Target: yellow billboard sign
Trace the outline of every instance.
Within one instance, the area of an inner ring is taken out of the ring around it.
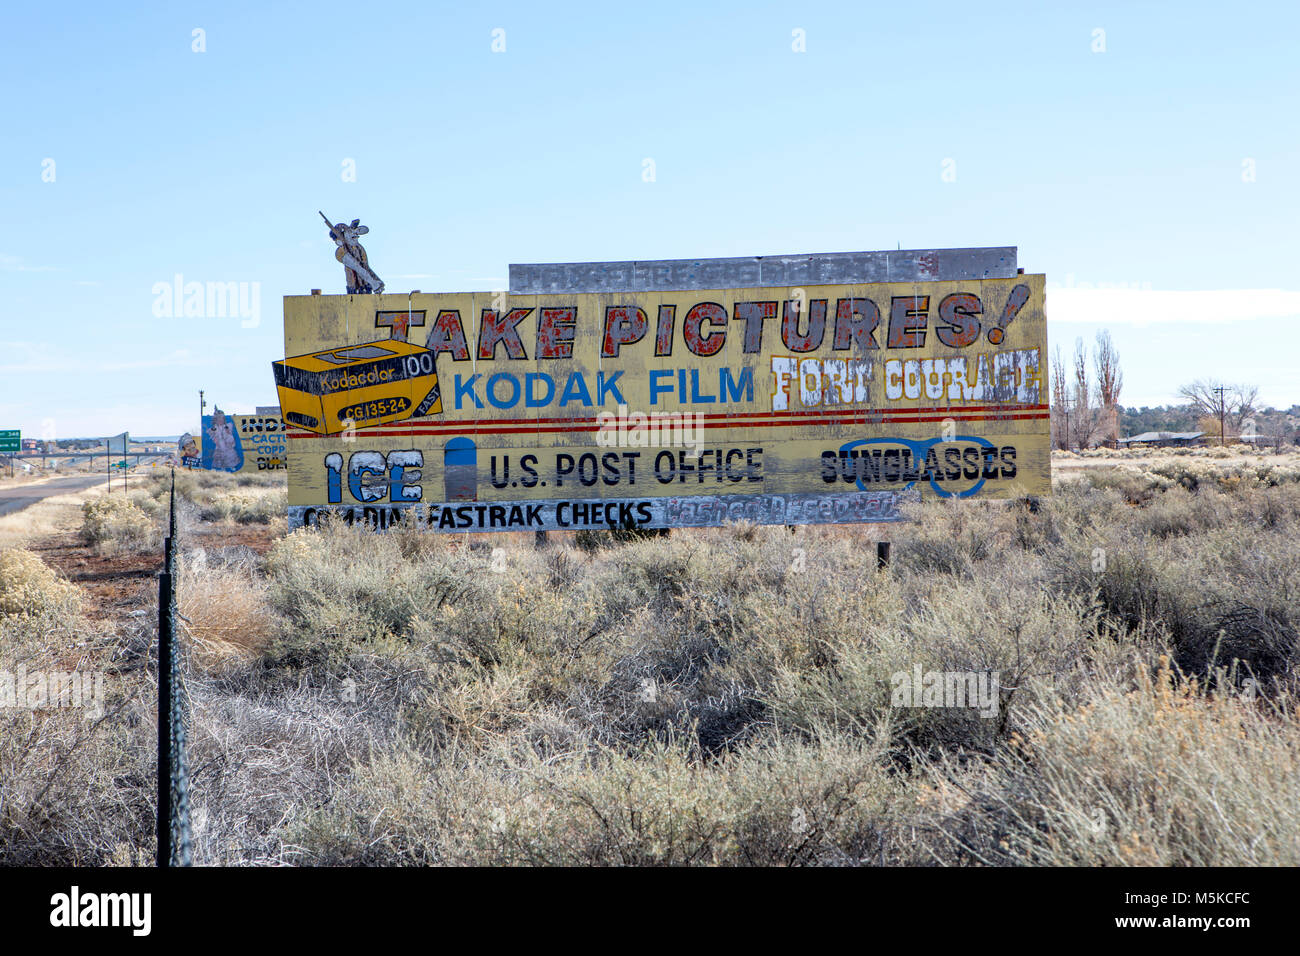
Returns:
[[[600,527],[709,525],[734,520],[789,524],[894,520],[904,496],[999,497],[1045,494],[1050,486],[1043,275],[1012,278],[722,290],[520,295],[489,293],[285,297],[285,362],[276,364],[276,379],[289,428],[290,526],[314,522],[325,509],[384,528],[409,508],[432,530],[473,531]],[[388,362],[408,365],[401,381],[370,382],[369,373]]]

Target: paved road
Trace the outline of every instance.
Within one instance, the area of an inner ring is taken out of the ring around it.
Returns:
[[[81,475],[53,479],[42,483],[12,486],[0,489],[0,516],[17,512],[46,498],[85,490],[108,481],[107,475]]]

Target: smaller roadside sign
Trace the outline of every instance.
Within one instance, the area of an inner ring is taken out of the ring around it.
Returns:
[[[21,446],[21,434],[20,430],[0,430],[0,452],[7,451],[19,451]]]

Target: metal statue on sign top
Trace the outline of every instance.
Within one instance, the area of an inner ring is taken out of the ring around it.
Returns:
[[[345,267],[347,294],[383,293],[384,283],[369,267],[367,254],[359,241],[360,236],[368,234],[368,227],[361,225],[359,219],[355,219],[349,224],[343,223],[331,224],[329,219],[319,212],[328,227],[330,237],[337,245],[335,257]]]

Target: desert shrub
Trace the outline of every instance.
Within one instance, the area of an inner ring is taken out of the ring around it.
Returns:
[[[1119,467],[1111,469],[1092,469],[1082,477],[1091,487],[1099,489],[1114,489],[1130,504],[1140,505],[1150,501],[1163,491],[1175,484],[1172,479],[1150,472],[1136,470],[1128,467]]]
[[[1059,542],[1044,551],[1049,584],[1053,592],[1094,596],[1102,610],[1117,624],[1135,631],[1164,631],[1177,665],[1208,680],[1218,665],[1238,661],[1271,687],[1274,677],[1287,682],[1296,677],[1297,650],[1300,645],[1300,615],[1295,611],[1300,593],[1300,557],[1294,544],[1300,509],[1300,488],[1294,484],[1226,483],[1217,479],[1198,482],[1196,492],[1175,485],[1143,506],[1116,509],[1106,499],[1115,492],[1098,490],[1090,481],[1073,482],[1052,508],[1074,499],[1067,507],[1079,514],[1063,523]],[[1205,465],[1222,476],[1223,466]]]
[[[1205,487],[1233,490],[1249,486],[1272,487],[1300,482],[1300,467],[1295,464],[1278,464],[1262,461],[1217,464],[1206,460],[1174,460],[1166,459],[1145,464],[1145,474],[1177,484],[1192,491]]]
[[[128,500],[150,518],[155,520],[161,518],[166,512],[165,499],[161,500],[153,495],[146,489],[133,489],[128,496]]]
[[[285,536],[265,557],[186,551],[180,596],[192,636],[196,846],[203,862],[488,864],[1295,863],[1297,610],[1300,605],[1300,482],[1195,451],[1184,455],[1120,452],[1118,468],[1078,469],[1031,511],[1020,502],[936,502],[917,506],[911,522],[886,528],[729,526],[588,543],[564,536],[535,551],[531,535],[435,535],[405,525],[379,535],[333,523]],[[62,782],[46,818],[14,749],[0,751],[0,807],[24,808],[0,828],[4,859],[118,862],[122,845],[148,846],[133,830],[149,806],[151,780],[133,769],[150,736],[147,715],[136,714],[134,736],[88,740],[81,795]],[[997,708],[906,706],[894,697],[895,675],[916,672],[999,673]],[[189,474],[182,521],[226,495],[276,493],[275,481]],[[148,651],[147,618],[133,628],[125,661]],[[894,564],[877,572],[874,543],[882,534],[894,543]],[[128,770],[107,775],[112,758]]]
[[[75,615],[80,609],[80,590],[74,585],[64,580],[35,554],[21,549],[2,549],[0,553],[0,618],[9,618],[13,624],[19,624],[24,619],[53,616],[65,617]]]
[[[151,794],[154,784],[153,748],[141,745],[141,728],[151,726],[153,701],[147,691],[124,700],[121,689],[110,677],[106,682],[103,714],[77,708],[31,710],[0,708],[0,866],[97,866],[121,857],[123,847],[152,847],[155,816]]]
[[[237,490],[216,493],[205,503],[200,505],[200,516],[204,521],[232,521],[242,524],[267,524],[274,518],[285,515],[288,507],[286,489],[269,488],[256,491]]]
[[[189,742],[194,784],[191,793],[196,863],[224,865],[280,865],[292,861],[286,856],[285,834],[316,807],[327,805],[353,767],[365,765],[396,747],[405,703],[423,692],[425,673],[395,648],[384,648],[382,653],[356,651],[331,675],[280,669],[228,667],[216,674],[193,674],[187,682],[193,713]]]
[[[1143,538],[1120,539],[1105,551],[1105,570],[1093,576],[1099,601],[1105,609],[1131,628],[1154,623],[1167,630],[1179,666],[1204,677],[1217,665],[1241,661],[1265,681],[1274,677],[1287,678],[1293,674],[1300,631],[1300,559],[1290,541],[1275,533],[1243,537],[1240,528],[1229,527],[1159,543]]]
[[[1300,512],[1300,488],[1254,482],[1201,481],[1194,492],[1170,477],[1132,470],[1118,483],[1099,471],[1059,485],[1034,514],[1021,505],[973,502],[923,504],[911,524],[891,527],[895,565],[878,574],[870,529],[733,526],[585,550],[561,544],[541,551],[507,535],[428,540],[398,532],[383,544],[334,533],[275,548],[268,562],[274,588],[300,562],[322,567],[311,575],[366,574],[375,567],[399,594],[418,594],[411,581],[449,567],[472,587],[445,601],[416,601],[408,617],[384,611],[393,599],[375,586],[357,590],[347,606],[401,639],[375,652],[420,660],[429,690],[403,709],[401,744],[357,766],[323,807],[298,819],[286,838],[305,862],[877,862],[979,861],[1030,862],[1050,859],[990,851],[985,844],[929,843],[925,833],[960,833],[970,813],[986,813],[969,825],[1007,836],[989,796],[972,801],[953,783],[989,789],[992,769],[1040,730],[1045,714],[1069,714],[1105,686],[1121,686],[1168,651],[1180,663],[1223,682],[1221,666],[1240,661],[1231,684],[1255,675],[1262,700],[1284,694],[1295,596],[1289,540]],[[765,814],[736,810],[737,767],[774,793],[784,784],[756,769],[760,754],[818,754],[834,765],[846,751],[872,754],[863,780],[889,779],[885,802],[848,803],[857,836],[821,842],[805,857],[789,856],[790,820],[816,817],[804,795]],[[1000,675],[996,713],[895,705],[892,677],[917,669]],[[669,777],[682,784],[670,804],[691,810],[685,818],[654,803]],[[932,790],[918,786],[938,766],[952,779]],[[657,808],[638,817],[623,806]],[[758,843],[733,842],[740,831]]]
[[[142,508],[126,498],[107,494],[86,502],[83,506],[83,519],[80,531],[83,540],[106,552],[135,552],[156,549],[159,545],[161,536],[156,523]]]
[[[231,490],[237,486],[233,475],[220,472],[210,472],[199,470],[178,469],[173,472],[151,474],[145,490],[148,495],[164,504],[168,502],[173,480],[177,497],[189,501],[200,502],[209,497],[213,490]]]
[[[815,606],[824,619],[809,630],[824,637],[823,663],[813,659],[785,664],[765,699],[777,726],[802,734],[819,725],[851,734],[887,734],[894,745],[910,752],[958,749],[991,751],[1019,726],[1020,710],[1034,703],[1070,693],[1092,674],[1109,670],[1136,646],[1151,654],[1159,648],[1145,636],[1119,637],[1086,595],[1063,597],[1044,593],[1036,570],[985,567],[969,580],[904,574],[892,581],[882,575],[879,581],[843,598],[831,587],[817,595]],[[920,707],[918,701],[896,700],[894,691],[904,674],[909,680],[919,673],[976,674],[996,696],[989,707]],[[788,621],[778,631],[784,638],[800,630],[785,607],[773,610]]]
[[[993,505],[997,512],[991,512],[988,503],[951,500],[927,500],[904,508],[908,519],[893,535],[897,561],[905,570],[967,576],[976,564],[993,554],[992,525],[988,519],[1003,509],[1001,505]]]
[[[457,666],[420,721],[435,741],[472,742],[476,748],[498,735],[562,713],[577,719],[600,745],[627,748],[672,735],[691,736],[706,753],[734,747],[765,720],[755,688],[773,673],[773,644],[761,637],[763,603],[778,600],[791,576],[789,548],[772,546],[790,538],[783,528],[767,536],[751,529],[717,531],[693,542],[684,538],[648,539],[590,555],[570,548],[500,548],[500,575],[480,565],[475,600],[459,600],[420,617],[410,639],[435,659]]]
[[[445,555],[453,549],[454,536],[442,533],[431,533],[422,527],[414,511],[406,511],[398,523],[385,532],[386,536],[395,543],[401,556],[408,560],[419,560],[437,555]]]
[[[1166,538],[1186,535],[1224,526],[1235,518],[1231,500],[1226,496],[1214,494],[1194,494],[1177,485],[1150,501],[1133,519],[1134,531],[1138,537]]]
[[[146,795],[153,779],[148,772],[151,750],[139,746],[131,726],[149,721],[149,712],[138,699],[126,702],[112,674],[95,676],[95,666],[81,663],[103,639],[81,615],[82,592],[28,551],[0,549],[0,763],[0,865],[98,865],[108,861],[117,845],[145,846],[150,842],[152,812]],[[79,669],[76,687],[55,682],[54,672],[62,675]],[[91,700],[69,700],[84,681]],[[18,681],[14,670],[25,666],[28,682]]]
[[[607,529],[581,529],[574,534],[574,545],[581,550],[592,552],[626,543],[671,535],[671,528],[660,528],[615,527]]]
[[[287,492],[287,471],[236,473],[213,471],[178,469],[174,473],[176,495],[179,499],[191,502],[202,509],[218,507],[225,513],[206,520],[220,520],[239,510],[236,503],[242,500],[249,504],[268,495],[273,502],[277,500],[276,494]],[[152,474],[142,494],[160,503],[160,507],[166,507],[174,474],[169,471]],[[216,501],[224,497],[232,499],[224,505],[216,506]]]
[[[935,775],[933,799],[948,861],[1038,865],[1249,866],[1300,864],[1300,809],[1300,726],[1293,700],[1278,700],[1271,706],[1237,695],[1209,692],[1167,665],[1153,673],[1140,667],[1130,687],[1099,681],[1071,706],[1034,708],[1023,733],[985,768],[964,771],[948,760]]]
[[[703,764],[683,741],[651,742],[632,754],[591,747],[557,760],[500,752],[466,758],[453,754],[433,764],[407,751],[359,769],[333,804],[303,821],[292,836],[305,862],[316,864],[603,865],[782,865],[880,863],[890,854],[897,810],[906,786],[886,772],[879,748],[860,741],[816,740],[809,742],[769,741]]]
[[[264,562],[270,579],[268,593],[269,606],[285,618],[286,627],[272,649],[275,659],[291,664],[336,662],[349,646],[390,637],[406,637],[419,616],[435,613],[439,608],[472,592],[480,584],[483,566],[462,554],[445,554],[444,559],[412,562],[403,557],[398,540],[336,523],[321,529],[303,528],[275,543]]]

